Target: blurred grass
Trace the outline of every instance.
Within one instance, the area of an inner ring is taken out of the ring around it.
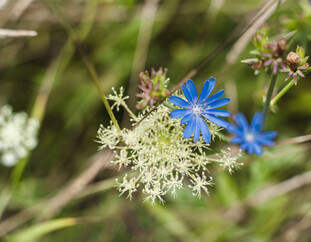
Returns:
[[[167,203],[163,206],[159,205],[151,206],[143,203],[139,195],[130,202],[113,188],[109,190],[104,186],[93,194],[73,200],[56,217],[60,219],[71,217],[95,217],[101,219],[49,233],[37,241],[236,241],[310,241],[311,222],[307,220],[307,227],[301,227],[300,223],[310,211],[310,185],[301,188],[254,207],[244,205],[243,213],[239,210],[234,218],[226,213],[260,190],[310,170],[310,144],[268,148],[260,159],[254,156],[243,157],[244,167],[232,175],[223,173],[220,169],[212,167],[215,177],[215,185],[209,197],[205,196],[200,200],[193,197],[188,189],[180,191],[176,200],[166,197]],[[109,118],[96,89],[81,59],[56,18],[41,1],[33,1],[17,20],[10,17],[11,7],[21,3],[15,0],[0,11],[1,28],[29,29],[38,31],[38,36],[31,38],[0,39],[0,104],[9,103],[18,111],[25,110],[30,113],[41,84],[54,62],[58,63],[51,92],[49,96],[39,137],[39,144],[30,157],[20,182],[2,216],[2,220],[38,203],[42,198],[56,193],[85,169],[87,159],[97,151],[97,144],[93,141],[100,122],[107,126]],[[145,69],[167,67],[172,87],[204,57],[229,37],[232,31],[241,21],[245,15],[259,8],[265,1],[227,1],[217,10],[217,0],[187,1],[160,1],[153,28]],[[98,73],[105,93],[109,93],[112,86],[128,88],[140,23],[140,12],[144,2],[132,0],[114,1],[103,0],[75,1],[59,1],[53,1],[64,11],[65,15],[74,27]],[[238,109],[250,118],[255,111],[263,107],[262,99],[267,81],[265,73],[255,77],[252,70],[246,65],[239,63],[253,47],[249,44],[235,63],[227,70],[226,56],[231,46],[216,57],[192,79],[200,86],[211,76],[215,76],[219,82],[217,88],[223,88],[229,80],[236,84]],[[278,104],[277,113],[270,113],[267,129],[279,130],[279,140],[311,133],[310,75],[288,92]],[[297,30],[293,38],[292,51],[297,43],[310,47],[309,17],[300,13],[309,11],[298,6],[302,1],[286,1],[268,21],[272,35]],[[37,220],[32,220],[12,232],[12,236],[17,236],[19,232],[45,224]],[[2,166],[0,178],[2,188],[7,187],[11,170]],[[96,177],[95,183],[118,175],[114,170],[105,170]],[[277,90],[285,86],[285,74],[281,74],[277,81]],[[120,124],[123,111],[115,113]]]

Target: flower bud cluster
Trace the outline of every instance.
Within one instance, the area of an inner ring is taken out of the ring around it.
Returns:
[[[298,75],[301,77],[306,77],[302,71],[308,72],[309,64],[307,63],[308,57],[305,57],[305,52],[303,48],[298,45],[296,52],[292,52],[292,51],[287,54],[286,61],[283,59],[286,53],[286,41],[283,39],[269,43],[269,39],[267,36],[266,31],[262,30],[255,35],[253,39],[253,43],[256,48],[257,49],[250,52],[255,55],[255,58],[247,59],[241,61],[244,63],[246,63],[250,66],[255,70],[255,74],[259,73],[261,69],[265,69],[266,72],[268,66],[272,66],[272,72],[275,76],[278,71],[283,72],[289,72],[285,80],[286,82],[292,75],[294,80],[295,85],[297,85],[297,79]]]
[[[286,68],[283,60],[286,50],[286,41],[283,39],[270,43],[266,33],[266,31],[261,31],[257,32],[253,39],[253,43],[255,46],[257,48],[250,53],[255,54],[255,58],[243,60],[242,62],[248,64],[255,70],[255,74],[259,73],[261,69],[267,68],[268,66],[272,66],[272,71],[275,76],[279,68]]]
[[[137,109],[142,109],[144,108],[149,104],[151,108],[157,100],[158,101],[159,99],[167,97],[170,93],[170,91],[166,89],[168,80],[166,77],[167,71],[167,69],[160,68],[157,72],[152,68],[151,72],[151,76],[150,77],[148,71],[142,72],[141,72],[139,76],[140,78],[140,83],[139,88],[142,92],[138,94],[137,93],[137,97],[141,98],[141,101],[136,105]]]

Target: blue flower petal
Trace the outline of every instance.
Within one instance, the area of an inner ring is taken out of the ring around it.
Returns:
[[[222,127],[227,128],[229,124],[228,122],[216,116],[208,114],[203,114],[204,117],[210,121]]]
[[[209,104],[217,100],[221,97],[222,97],[225,92],[224,90],[220,90],[220,91],[214,94],[205,101],[205,104]]]
[[[199,119],[201,130],[201,131],[203,138],[206,143],[210,143],[211,139],[211,136],[206,123],[205,122],[202,118]]]
[[[195,123],[194,136],[194,141],[198,141],[200,136],[200,123],[199,119],[195,119]]]
[[[184,138],[189,138],[192,134],[194,130],[195,126],[195,121],[196,121],[195,119],[191,119],[188,124],[187,124],[185,129],[184,132]]]
[[[277,137],[277,132],[275,131],[267,131],[262,134],[261,135],[265,137],[267,139],[273,139]]]
[[[196,100],[194,98],[191,94],[188,88],[184,85],[182,85],[181,88],[182,90],[184,95],[188,101],[191,105],[194,105]]]
[[[211,77],[209,80],[205,81],[204,85],[199,98],[199,103],[204,102],[211,93],[213,89],[215,86],[216,82],[215,78]]]
[[[226,129],[227,129],[228,132],[238,135],[241,135],[239,136],[243,135],[243,132],[236,126],[232,124],[229,124]]]
[[[183,124],[187,123],[188,122],[192,119],[193,119],[193,114],[191,113],[189,114],[188,114],[184,117],[181,119],[180,123]]]
[[[253,154],[254,152],[254,148],[252,143],[247,143],[247,151],[249,154]]]
[[[242,150],[248,151],[248,143],[244,141],[240,144],[242,145],[240,146]]]
[[[232,144],[241,144],[243,142],[244,138],[245,137],[237,136],[231,139],[231,141]]]
[[[262,123],[263,116],[262,113],[258,112],[257,111],[253,117],[251,124],[251,129],[255,132],[260,132]]]
[[[261,156],[263,154],[263,150],[261,146],[255,143],[253,143],[253,148],[254,152],[257,156]]]
[[[242,132],[243,130],[244,132],[248,130],[248,123],[245,117],[242,113],[239,113],[235,115],[234,118],[234,119],[238,125],[239,128],[242,128]]]
[[[274,146],[275,142],[271,139],[264,136],[264,134],[258,134],[256,137],[256,141],[261,145],[270,146]]]
[[[186,115],[191,113],[191,110],[187,109],[177,109],[172,111],[171,112],[171,118],[180,118],[185,116]]]
[[[189,108],[190,106],[190,104],[183,99],[179,97],[175,96],[171,96],[169,99],[169,101],[175,105],[180,107],[183,108]]]
[[[223,117],[228,117],[230,116],[230,112],[226,110],[220,110],[214,109],[216,110],[209,110],[204,113],[211,114]]]
[[[220,99],[211,103],[210,102],[207,107],[208,111],[210,109],[215,109],[219,107],[223,106],[229,103],[230,102],[230,98],[223,98],[221,99]]]
[[[186,86],[188,89],[192,97],[194,102],[197,101],[198,95],[197,90],[193,81],[189,79],[188,81],[187,79]]]

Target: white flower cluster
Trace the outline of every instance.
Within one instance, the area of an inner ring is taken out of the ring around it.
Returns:
[[[119,107],[121,106],[125,106],[126,104],[125,100],[129,98],[129,96],[125,96],[125,97],[123,96],[124,92],[124,88],[122,87],[121,86],[120,91],[119,95],[115,90],[116,89],[112,88],[113,94],[108,94],[110,95],[106,98],[109,100],[115,101],[114,102],[114,103],[111,108],[112,110],[115,106],[118,112],[119,111]]]
[[[242,150],[240,150],[235,154],[233,154],[232,150],[229,148],[226,149],[228,150],[221,150],[221,154],[217,154],[219,158],[218,162],[220,162],[220,166],[222,166],[225,170],[226,168],[231,175],[234,171],[234,169],[239,169],[243,164],[244,163],[239,163],[238,160],[242,155]]]
[[[22,112],[18,113],[13,113],[12,108],[8,105],[4,105],[0,110],[0,154],[2,164],[6,166],[14,166],[21,159],[27,156],[30,150],[34,149],[37,145],[37,134],[39,126],[39,122],[35,119],[28,117],[26,113]]]
[[[149,110],[145,110],[136,118],[132,119],[134,128],[130,130],[124,129],[119,132],[112,125],[104,129],[102,125],[98,131],[97,137],[101,149],[107,146],[115,150],[116,158],[112,163],[120,167],[129,167],[133,172],[124,176],[123,180],[117,182],[118,189],[121,194],[127,193],[129,198],[132,198],[132,194],[137,191],[140,186],[145,196],[145,201],[149,201],[153,203],[157,200],[164,203],[163,195],[170,193],[175,197],[177,189],[182,189],[184,178],[190,179],[190,187],[194,195],[200,197],[202,191],[208,194],[208,187],[212,185],[212,178],[207,175],[207,167],[209,163],[217,161],[218,163],[223,157],[210,159],[210,157],[216,157],[214,153],[212,156],[205,153],[209,150],[209,146],[201,136],[198,142],[194,142],[193,139],[185,139],[183,135],[184,131],[184,126],[180,124],[179,120],[170,118],[170,109],[161,104],[159,107],[136,126],[136,125]],[[212,137],[217,135],[218,128],[212,127],[215,132],[212,132]]]

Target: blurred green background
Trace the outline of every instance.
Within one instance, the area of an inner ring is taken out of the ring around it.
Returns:
[[[120,195],[113,186],[114,178],[120,174],[112,167],[99,172],[76,195],[63,204],[60,209],[46,219],[44,212],[49,212],[50,199],[56,196],[92,165],[98,144],[94,142],[99,124],[109,125],[109,117],[81,56],[72,42],[72,38],[79,39],[89,59],[95,67],[105,93],[109,95],[112,87],[124,86],[133,101],[130,107],[135,107],[135,93],[139,82],[138,73],[152,68],[167,67],[172,88],[190,71],[200,66],[198,73],[192,78],[200,88],[205,80],[213,75],[217,80],[217,90],[224,88],[232,101],[229,109],[233,114],[241,110],[250,119],[256,110],[262,110],[264,96],[268,86],[269,76],[263,73],[255,77],[252,69],[239,61],[250,57],[249,51],[254,48],[248,38],[238,54],[233,51],[243,29],[251,27],[252,20],[261,9],[266,9],[261,16],[277,6],[259,25],[268,27],[271,38],[279,38],[292,31],[296,31],[288,42],[288,51],[294,51],[298,43],[306,49],[306,55],[310,55],[311,19],[311,7],[308,1],[195,0],[191,1],[175,0],[164,1],[106,0],[45,0],[8,0],[0,2],[0,28],[34,30],[38,32],[36,37],[0,38],[0,105],[9,104],[17,111],[25,111],[42,119],[38,146],[31,154],[18,184],[14,187],[10,178],[14,168],[0,167],[0,178],[2,193],[0,197],[1,213],[0,233],[13,225],[2,237],[8,241],[238,241],[311,241],[311,174],[307,173],[310,168],[310,143],[288,144],[266,149],[263,157],[244,156],[242,162],[246,165],[231,175],[218,168],[211,167],[215,185],[210,191],[210,195],[197,200],[188,189],[181,190],[176,200],[167,195],[165,205],[150,205],[143,202],[139,194],[131,201]],[[310,76],[306,76],[279,101],[275,112],[271,113],[268,119],[268,129],[279,131],[278,141],[311,133],[311,87]],[[127,114],[122,110],[116,115],[121,126],[129,126]],[[279,74],[276,91],[284,87],[286,74]],[[208,55],[211,59],[202,66],[198,64]],[[218,48],[214,55],[209,54]],[[68,31],[68,22],[72,29]]]

